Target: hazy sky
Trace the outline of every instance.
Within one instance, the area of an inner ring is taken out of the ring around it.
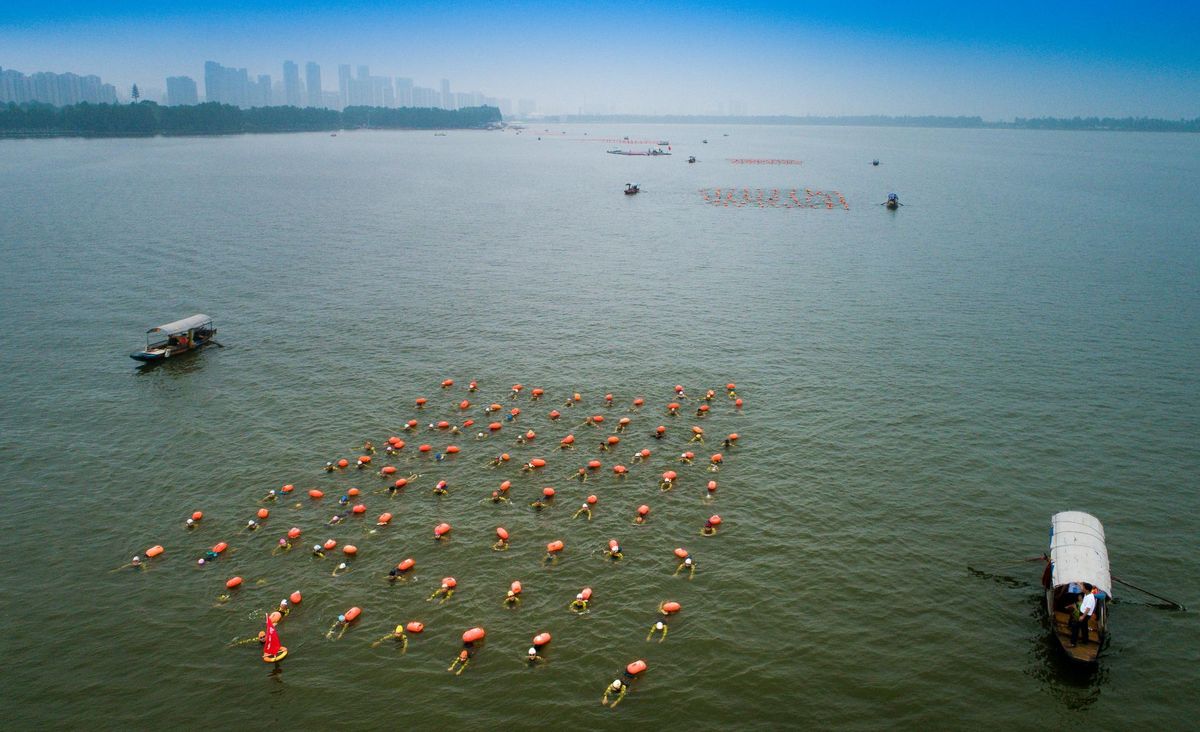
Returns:
[[[134,81],[144,88],[164,88],[167,75],[189,75],[203,87],[203,61],[211,60],[280,78],[283,59],[321,64],[325,89],[336,89],[337,63],[368,64],[373,75],[410,76],[420,85],[435,87],[446,77],[457,92],[478,90],[494,97],[535,98],[542,112],[569,112],[716,113],[736,100],[751,114],[963,114],[1003,120],[1014,116],[1081,115],[1200,117],[1200,2],[893,2],[655,2],[341,2],[313,0],[247,3],[218,0],[161,3],[0,0],[0,66],[17,70],[95,73],[125,92]]]

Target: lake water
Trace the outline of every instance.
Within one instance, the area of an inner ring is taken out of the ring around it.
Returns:
[[[1200,713],[1197,614],[1167,611],[1118,584],[1110,646],[1093,673],[1069,667],[1043,627],[1038,563],[1053,511],[1085,509],[1104,521],[1115,575],[1196,607],[1200,453],[1200,225],[1193,211],[1200,177],[1200,137],[1177,135],[798,127],[583,126],[498,133],[387,132],[173,139],[0,141],[0,456],[5,714],[13,726],[304,728],[651,725],[705,729],[1164,726]],[[148,327],[198,312],[215,316],[223,346],[140,371],[129,357]],[[423,476],[393,500],[373,471],[324,473],[321,465],[393,434],[411,417],[423,424],[396,465]],[[440,464],[412,453],[416,443],[450,444],[425,422],[477,418],[491,400],[523,413],[489,440],[455,437],[463,452]],[[712,206],[701,193],[718,188],[840,192],[849,209]],[[226,646],[261,629],[263,612],[296,589],[305,599],[279,627],[291,654],[275,672],[253,646]],[[286,483],[325,490],[325,500],[281,499],[258,533],[244,531],[263,494]],[[664,415],[675,384],[719,391],[709,417]],[[304,547],[329,536],[360,547],[351,572],[336,577]],[[615,712],[597,703],[606,685],[636,657],[651,665]],[[604,137],[671,141],[671,158],[606,156]],[[446,673],[464,630],[480,624],[489,636],[463,676]],[[326,528],[338,493],[361,486],[369,517]],[[427,624],[405,653],[370,642],[412,618]],[[661,600],[683,603],[664,644],[644,641]],[[552,632],[547,663],[531,669],[521,660],[533,633]],[[709,433],[693,466],[675,462],[694,423]],[[689,547],[700,567],[693,581],[673,576],[673,547]],[[339,641],[324,638],[336,615],[355,604],[364,614]],[[601,454],[595,447],[620,415],[634,420],[617,449]],[[716,477],[704,469],[726,433],[742,435]],[[144,571],[114,570],[154,543],[167,550]],[[418,561],[415,579],[390,586],[385,571],[407,555]],[[295,551],[274,557],[270,548],[290,525],[306,531]],[[537,515],[526,505],[544,484],[558,487],[557,505]],[[581,586],[596,590],[591,613],[575,617],[565,607]],[[424,601],[446,574],[460,582],[450,603]],[[505,478],[514,481],[511,507],[480,501]],[[510,612],[500,602],[511,579],[524,582],[524,605]],[[592,457],[606,465],[582,487],[568,476]],[[591,523],[570,516],[588,492],[601,498]],[[232,551],[203,569],[195,558],[222,539]],[[541,475],[520,474],[516,464],[539,454],[551,462]],[[598,554],[610,537],[621,541],[626,559],[612,564]],[[435,546],[430,529],[442,519],[455,524],[452,541]],[[513,532],[510,552],[489,551],[496,525]],[[544,543],[567,541],[559,564],[543,565]],[[659,472],[679,469],[680,487],[659,492]],[[231,575],[247,580],[227,603],[216,602]],[[725,519],[717,537],[698,535],[711,512]],[[796,159],[803,165],[732,164],[729,159]],[[721,387],[732,380],[746,405],[737,411]],[[580,438],[573,454],[553,449],[568,431]],[[393,525],[369,534],[381,509],[395,513]],[[654,507],[646,526],[630,523],[639,503]],[[508,449],[514,463],[493,471],[486,460]],[[891,190],[906,204],[894,213],[878,205]],[[579,425],[592,412],[609,416],[603,429]],[[633,468],[621,483],[607,469],[618,460]],[[532,446],[513,444],[521,428],[539,433]],[[628,462],[643,446],[655,451],[645,466]],[[198,530],[182,526],[194,509],[206,512]],[[450,480],[450,496],[430,494],[437,479]],[[622,183],[641,182],[641,195],[622,196]],[[710,503],[703,484],[714,476],[721,486]]]

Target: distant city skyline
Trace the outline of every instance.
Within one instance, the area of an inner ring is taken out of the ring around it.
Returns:
[[[861,4],[814,5],[755,0],[734,7],[705,0],[683,5],[650,0],[635,7],[582,2],[489,4],[467,0],[454,6],[417,0],[400,4],[350,3],[334,6],[309,0],[241,4],[226,0],[173,3],[162,8],[123,3],[107,7],[63,0],[21,5],[0,15],[0,66],[24,70],[97,74],[124,95],[135,82],[149,98],[164,96],[166,77],[190,77],[203,86],[205,60],[248,71],[248,82],[268,74],[288,97],[310,104],[307,63],[319,65],[322,94],[340,91],[340,65],[367,66],[373,76],[390,79],[397,98],[396,79],[413,79],[413,94],[442,93],[441,79],[451,79],[455,90],[483,90],[496,98],[537,100],[538,111],[548,113],[903,115],[977,115],[989,119],[1042,116],[1154,116],[1174,119],[1200,117],[1200,5],[1149,0],[1137,6],[1099,1],[1083,6],[1018,2],[970,4],[933,1],[900,8]],[[283,74],[283,61],[295,63],[295,73]]]

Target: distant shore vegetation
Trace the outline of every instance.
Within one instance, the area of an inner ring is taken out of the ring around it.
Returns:
[[[875,115],[851,116],[708,116],[680,115],[650,116],[640,115],[563,115],[546,120],[561,123],[630,123],[707,124],[713,125],[734,124],[799,125],[898,127],[1009,129],[1079,130],[1104,131],[1200,132],[1200,118],[1173,120],[1142,117],[1129,117],[1015,118],[1012,122],[1000,121],[987,121],[978,116],[897,116]]]
[[[360,128],[433,130],[448,129],[485,129],[503,123],[499,109],[485,106],[460,109],[349,107],[342,111],[284,106],[243,109],[213,102],[187,106],[164,106],[145,101],[134,104],[81,104],[59,107],[42,103],[0,104],[0,136],[126,136],[191,135],[331,131]]]

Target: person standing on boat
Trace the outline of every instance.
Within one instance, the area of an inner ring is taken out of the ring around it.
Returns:
[[[1089,641],[1089,631],[1088,624],[1095,612],[1096,606],[1096,592],[1092,585],[1084,583],[1084,593],[1072,609],[1071,636],[1071,647],[1076,646],[1078,638],[1082,634],[1082,642],[1086,645]]]

